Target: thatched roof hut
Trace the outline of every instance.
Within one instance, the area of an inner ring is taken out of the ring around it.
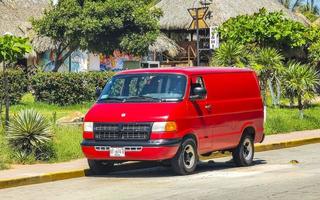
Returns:
[[[31,41],[35,51],[42,52],[53,47],[52,44],[48,38],[38,37],[32,30],[32,26],[30,20],[32,17],[36,18],[41,17],[45,9],[50,6],[50,0],[0,0],[0,35],[3,35],[5,33],[11,33],[14,35],[24,37],[28,37]]]
[[[224,22],[230,18],[240,15],[248,14],[252,14],[259,11],[259,9],[264,8],[270,11],[283,11],[286,16],[294,20],[299,21],[307,25],[309,23],[306,19],[299,16],[285,8],[285,7],[276,0],[212,0],[212,2],[209,6],[209,14],[206,20],[209,26],[214,25],[220,25]],[[157,4],[156,7],[161,8],[164,13],[160,21],[161,28],[165,30],[183,30],[188,29],[192,19],[187,10],[194,7],[196,0],[163,0]]]
[[[161,53],[165,53],[171,57],[175,57],[176,56],[180,53],[184,51],[185,50],[181,47],[174,41],[166,36],[165,34],[161,33],[157,39],[154,43],[154,44],[149,47],[149,51],[154,52]]]

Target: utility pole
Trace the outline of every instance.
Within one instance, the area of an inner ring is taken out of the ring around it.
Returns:
[[[200,66],[200,50],[199,52],[200,45],[199,30],[199,10],[198,3],[196,9],[195,7],[196,11],[196,27],[197,43],[197,50],[196,55],[197,53],[196,57],[197,55],[197,66]]]

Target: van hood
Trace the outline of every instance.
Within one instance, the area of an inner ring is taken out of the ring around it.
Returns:
[[[184,102],[162,102],[160,103],[97,103],[93,105],[86,115],[84,120],[87,122],[106,122],[104,123],[112,122],[110,123],[117,122],[145,122],[166,121],[173,117],[172,115],[178,116],[180,112],[184,110],[183,108]]]

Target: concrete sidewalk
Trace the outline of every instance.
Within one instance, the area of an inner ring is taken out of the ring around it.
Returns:
[[[36,177],[41,176],[50,175],[63,172],[82,171],[88,168],[87,163],[85,159],[81,159],[68,162],[55,164],[45,164],[23,165],[13,165],[12,169],[0,171],[0,181],[7,181],[11,179],[25,179],[29,177]],[[262,145],[258,143],[256,147],[258,151],[264,151],[283,148],[286,148],[294,146],[299,146],[305,144],[315,143],[315,139],[320,142],[320,128],[319,130],[303,131],[295,132],[286,134],[282,134],[266,136],[265,140]]]

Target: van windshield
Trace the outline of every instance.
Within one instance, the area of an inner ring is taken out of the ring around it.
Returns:
[[[119,75],[112,78],[110,82],[106,85],[101,94],[98,101],[99,102],[160,102],[164,102],[179,101],[183,99],[185,93],[186,85],[186,78],[184,75],[172,74],[131,74],[129,75]]]

